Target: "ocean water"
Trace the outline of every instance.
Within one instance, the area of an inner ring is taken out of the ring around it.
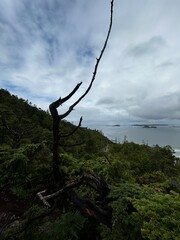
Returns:
[[[150,146],[153,146],[157,144],[162,147],[165,146],[170,145],[173,149],[175,151],[175,155],[176,157],[180,157],[180,126],[158,126],[155,128],[144,128],[141,126],[111,126],[105,125],[100,126],[96,125],[97,126],[90,126],[91,129],[96,129],[102,132],[104,136],[108,137],[110,140],[122,143],[125,139],[126,140],[130,142],[134,142],[140,144],[146,144]]]

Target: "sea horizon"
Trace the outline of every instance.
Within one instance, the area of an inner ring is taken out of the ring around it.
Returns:
[[[100,131],[101,133],[113,142],[122,143],[125,141],[132,142],[139,144],[145,144],[151,146],[153,146],[158,145],[162,147],[169,146],[172,148],[176,157],[180,157],[180,125],[178,124],[160,123],[128,123],[124,124],[88,124],[88,128]]]

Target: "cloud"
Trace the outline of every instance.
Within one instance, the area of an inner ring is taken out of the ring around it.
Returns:
[[[134,46],[130,47],[129,51],[128,49],[128,54],[131,55],[136,58],[141,57],[143,57],[147,55],[150,55],[157,52],[166,45],[164,39],[162,37],[158,36],[155,36],[153,37],[147,41],[142,43],[137,44]]]
[[[139,117],[146,119],[154,119],[158,120],[165,119],[179,119],[180,121],[180,92],[176,92],[170,94],[157,97],[156,97],[153,99],[147,99],[144,101],[143,101],[141,105],[136,107],[133,111],[136,116]]]
[[[172,67],[174,65],[172,61],[168,60],[164,61],[156,66],[159,68],[163,68]]]
[[[111,105],[111,106],[116,103],[117,100],[115,98],[111,97],[104,97],[102,98],[97,101],[97,105],[103,105],[108,106],[106,105]]]
[[[0,0],[0,68],[1,72],[0,79],[0,86],[27,100],[46,110],[51,102],[62,96],[66,96],[75,87],[78,82],[83,81],[80,89],[59,111],[63,112],[76,100],[82,95],[87,88],[91,80],[96,59],[99,55],[107,33],[110,14],[110,1],[98,0],[87,1],[81,0],[68,0],[64,1],[50,0],[30,1],[26,0],[20,1]],[[164,0],[154,1],[124,0],[114,2],[114,21],[109,43],[98,69],[96,78],[91,90],[67,119],[73,121],[83,114],[85,122],[118,122],[126,120],[141,118],[146,120],[151,119],[179,119],[179,100],[178,95],[180,91],[179,79],[180,75],[180,47],[179,42],[180,34],[178,24],[180,20],[179,10],[180,5],[179,0]]]

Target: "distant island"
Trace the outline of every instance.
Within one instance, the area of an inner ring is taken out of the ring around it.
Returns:
[[[109,124],[107,125],[104,126],[116,127],[120,127],[120,124]]]
[[[157,128],[159,126],[168,126],[168,124],[134,124],[131,126],[136,126],[146,128]]]
[[[144,125],[143,128],[157,128],[157,126],[148,125]]]

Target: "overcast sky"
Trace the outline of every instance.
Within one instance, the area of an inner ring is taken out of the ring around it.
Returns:
[[[113,27],[107,48],[98,69],[96,78],[91,90],[66,120],[76,123],[82,115],[85,124],[96,122],[101,123],[118,124],[131,121],[138,121],[179,122],[180,116],[180,0],[115,0],[114,9]],[[81,87],[71,100],[59,109],[61,113],[67,110],[69,105],[82,95],[90,83],[95,64],[105,40],[108,28],[110,15],[110,0],[16,0],[0,0],[0,87],[5,88],[13,94],[30,101],[46,111],[50,103],[60,97],[65,97],[75,87],[78,82],[83,81]]]

